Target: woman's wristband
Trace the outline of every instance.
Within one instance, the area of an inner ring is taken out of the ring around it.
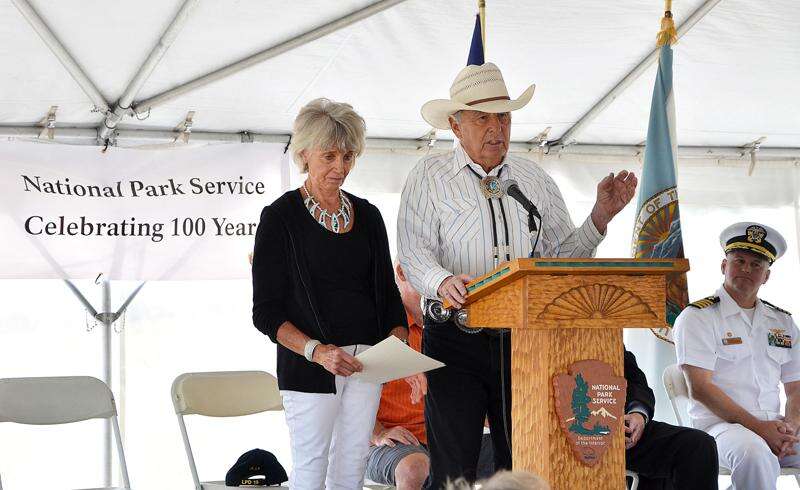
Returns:
[[[304,356],[309,362],[313,362],[313,353],[315,349],[318,345],[322,345],[320,341],[313,339],[309,339],[306,343],[304,347]]]

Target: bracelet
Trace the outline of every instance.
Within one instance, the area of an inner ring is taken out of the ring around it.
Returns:
[[[320,341],[313,339],[307,341],[304,347],[304,356],[309,362],[313,362],[313,353],[315,348],[319,345],[321,345]]]

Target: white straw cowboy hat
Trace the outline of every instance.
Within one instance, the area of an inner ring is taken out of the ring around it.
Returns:
[[[461,110],[472,110],[490,113],[499,113],[508,112],[520,109],[529,103],[535,90],[535,85],[530,85],[517,99],[511,100],[501,73],[498,67],[492,63],[486,63],[482,65],[469,65],[460,71],[450,89],[450,99],[437,99],[429,101],[422,106],[421,112],[423,119],[437,129],[450,129],[449,116]]]

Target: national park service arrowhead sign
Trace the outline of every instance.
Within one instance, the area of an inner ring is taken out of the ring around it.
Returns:
[[[553,378],[556,413],[560,424],[577,458],[586,465],[593,466],[600,462],[606,451],[611,444],[614,432],[624,420],[624,408],[626,400],[626,380],[622,377],[614,376],[612,366],[607,363],[596,360],[583,360],[569,365],[569,374],[557,374]]]

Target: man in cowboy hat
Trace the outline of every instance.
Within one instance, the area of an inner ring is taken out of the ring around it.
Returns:
[[[460,142],[452,152],[423,159],[409,174],[402,195],[398,219],[398,256],[411,284],[425,297],[446,299],[459,308],[465,300],[467,281],[491,270],[500,262],[534,254],[549,257],[591,257],[605,234],[608,222],[633,198],[637,180],[634,175],[626,171],[606,176],[597,186],[597,200],[589,217],[575,229],[559,190],[552,178],[533,162],[508,155],[511,112],[527,105],[535,90],[532,84],[518,99],[510,99],[500,70],[492,63],[464,67],[450,88],[450,99],[427,102],[422,109],[422,118],[438,129],[452,129]],[[490,336],[484,332],[475,333],[450,320],[438,323],[426,316],[422,352],[445,363],[446,367],[429,373],[425,415],[432,470],[430,488],[438,488],[448,479],[463,476],[474,480],[484,418],[488,416],[494,447],[496,469],[510,468],[510,336]],[[501,191],[511,178],[530,203],[520,204]],[[529,222],[529,211],[541,219]]]
[[[716,439],[720,466],[731,470],[732,486],[737,489],[774,489],[781,467],[800,467],[797,431],[800,426],[800,351],[796,343],[800,332],[788,312],[758,298],[759,289],[770,278],[770,266],[787,250],[784,238],[772,227],[752,222],[740,222],[727,227],[719,237],[725,256],[720,267],[725,279],[716,294],[691,304],[676,319],[674,335],[678,363],[686,375],[691,399],[687,411],[694,427],[706,431]],[[779,387],[782,382],[786,393],[785,417],[780,414]]]

